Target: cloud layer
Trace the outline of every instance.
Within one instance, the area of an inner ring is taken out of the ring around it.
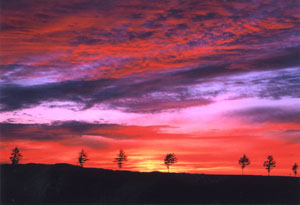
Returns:
[[[141,112],[165,110],[171,108],[179,108],[210,103],[214,101],[204,96],[190,97],[185,86],[205,82],[208,78],[254,71],[271,70],[299,67],[299,21],[297,1],[268,1],[260,2],[254,1],[246,2],[224,1],[188,1],[184,3],[163,1],[129,1],[125,3],[121,1],[97,1],[91,0],[63,1],[51,1],[45,6],[42,1],[15,1],[3,3],[2,33],[2,41],[5,48],[1,50],[2,89],[1,94],[2,111],[11,111],[34,106],[46,101],[73,101],[86,108],[109,101],[108,107],[122,107],[127,111]],[[298,88],[299,83],[296,77],[294,82],[288,81],[289,85]],[[286,82],[284,78],[282,84],[276,86],[286,90]],[[161,97],[153,99],[152,93],[161,93]],[[148,108],[152,103],[159,104],[157,108]],[[279,98],[286,93],[273,93]],[[256,95],[265,97],[266,93],[261,93]],[[162,96],[177,95],[172,98]],[[295,69],[294,74],[299,72]]]
[[[246,97],[254,97],[279,99],[285,97],[300,98],[300,70],[296,68],[271,71],[230,74],[233,72],[227,72],[221,77],[219,71],[224,72],[222,66],[215,67],[199,68],[186,71],[180,71],[169,73],[154,74],[149,77],[145,77],[138,79],[132,77],[116,79],[102,79],[86,81],[81,81],[77,80],[26,86],[14,84],[4,84],[1,90],[1,111],[11,111],[30,107],[38,105],[44,102],[50,102],[49,106],[54,108],[56,101],[74,102],[77,103],[79,109],[87,109],[96,105],[101,105],[105,108],[120,109],[127,112],[153,112],[197,106],[206,105],[212,103],[220,98],[227,99]]]

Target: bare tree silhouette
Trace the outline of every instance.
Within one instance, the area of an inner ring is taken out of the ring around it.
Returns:
[[[123,165],[127,160],[128,162],[127,156],[123,150],[121,148],[120,151],[116,158],[115,158],[114,162],[115,162],[117,163],[119,168],[121,169]]]
[[[246,166],[250,164],[250,161],[248,157],[244,154],[242,158],[240,158],[239,163],[241,166],[242,170],[242,174],[243,176],[243,171]]]
[[[87,157],[87,155],[84,150],[83,148],[82,150],[79,154],[78,161],[81,167],[83,167],[84,163],[89,160]]]
[[[270,172],[272,168],[276,167],[276,161],[274,161],[273,156],[268,156],[267,158],[268,160],[264,162],[263,166],[266,167],[267,171],[268,169],[268,177],[270,174]]]
[[[299,164],[295,163],[292,168],[293,171],[296,177],[297,174],[298,165]]]
[[[169,172],[169,170],[170,166],[177,162],[178,160],[174,153],[168,153],[165,158],[164,161],[165,164],[168,170],[168,174]]]
[[[21,160],[23,156],[22,155],[17,147],[15,147],[12,151],[10,159],[13,165],[14,164],[18,164],[20,160]]]

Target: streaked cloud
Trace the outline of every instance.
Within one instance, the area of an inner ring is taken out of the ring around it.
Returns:
[[[228,115],[233,116],[235,116],[245,121],[259,123],[265,122],[284,123],[300,123],[300,109],[296,107],[255,107],[243,110],[239,110],[228,113]]]

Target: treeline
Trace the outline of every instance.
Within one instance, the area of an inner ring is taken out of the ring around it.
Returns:
[[[124,163],[128,161],[128,158],[124,151],[121,149],[117,155],[117,157],[115,157],[113,163],[114,161],[117,165],[120,170],[122,168]],[[167,153],[164,159],[164,163],[166,166],[169,173],[170,166],[171,166],[178,162],[178,159],[174,153]],[[264,161],[263,165],[268,172],[268,176],[269,176],[272,169],[276,167],[276,162],[273,157],[273,156],[269,155],[266,161]],[[10,160],[12,164],[18,164],[19,162],[23,157],[23,155],[22,155],[17,147],[15,147],[12,151],[11,155]],[[89,160],[88,157],[87,153],[86,153],[83,148],[79,153],[78,160],[79,166],[83,167],[85,162]],[[242,171],[242,176],[244,173],[244,168],[246,168],[246,166],[250,165],[250,161],[248,157],[244,154],[239,160],[238,163],[241,167]],[[298,163],[294,163],[293,167],[292,165],[292,170],[295,176],[297,176]]]

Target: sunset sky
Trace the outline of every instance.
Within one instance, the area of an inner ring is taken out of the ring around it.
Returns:
[[[162,160],[167,153],[175,153],[179,161],[169,171],[212,174],[242,174],[238,161],[245,152],[252,163],[245,168],[244,174],[267,175],[267,170],[262,166],[268,155],[272,155],[277,163],[270,175],[291,175],[294,162],[300,163],[300,2],[296,0],[249,0],[245,1],[237,0],[125,0],[5,0],[1,3],[0,64],[1,79],[0,116],[1,128],[0,163],[8,163],[11,150],[17,145],[24,157],[21,163],[68,163],[78,165],[77,157],[83,147],[90,159],[84,166],[117,169],[113,159],[122,147],[128,156],[128,161],[124,166],[124,170],[141,171],[167,171]]]

